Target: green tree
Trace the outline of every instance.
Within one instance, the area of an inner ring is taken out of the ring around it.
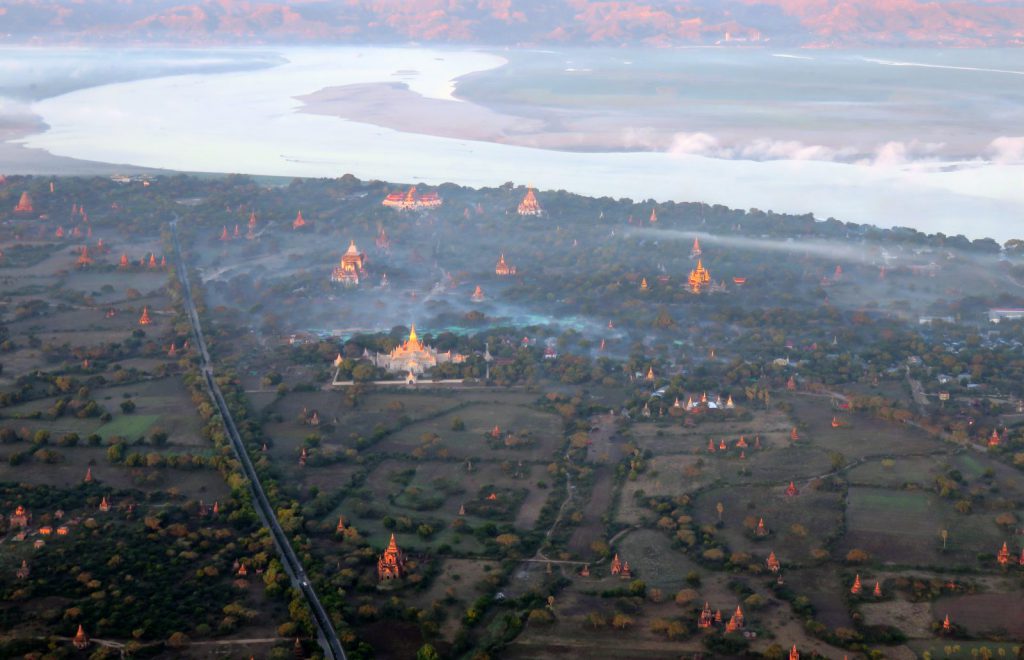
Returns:
[[[430,644],[426,643],[417,651],[416,660],[441,660],[441,657],[437,650]]]

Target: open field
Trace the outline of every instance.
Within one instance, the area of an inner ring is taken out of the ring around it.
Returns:
[[[672,547],[669,536],[663,532],[647,529],[641,529],[629,533],[618,542],[613,550],[618,553],[621,559],[628,561],[636,577],[645,581],[648,586],[664,590],[665,594],[672,596],[686,585],[686,577],[691,571],[702,572],[697,564],[690,559],[678,549]]]
[[[1019,641],[1024,640],[1024,593],[1018,588],[1008,593],[978,593],[941,598],[932,604],[932,613],[934,620],[940,620],[947,614],[957,624],[973,635],[984,636],[997,636]]]
[[[975,566],[977,553],[994,553],[1005,537],[1005,533],[998,528],[989,514],[962,514],[955,511],[951,502],[939,498],[931,493],[856,487],[850,489],[847,516],[848,532],[838,547],[843,554],[854,548],[865,550],[878,562],[906,565],[931,565],[949,567],[953,561],[960,565]],[[949,531],[947,550],[943,552],[939,533],[943,528]]]
[[[774,550],[781,561],[807,562],[813,549],[825,547],[828,539],[841,532],[842,518],[842,499],[839,494],[805,488],[795,497],[786,496],[782,488],[772,489],[766,498],[764,489],[751,487],[728,487],[712,489],[702,492],[694,503],[694,517],[698,524],[713,524],[718,521],[717,503],[723,503],[722,528],[715,533],[733,552],[741,551],[765,557],[770,550]],[[754,529],[762,518],[769,533],[764,537],[755,536]]]

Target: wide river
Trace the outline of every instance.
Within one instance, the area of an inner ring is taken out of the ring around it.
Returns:
[[[530,53],[525,75],[519,54],[447,49],[340,47],[260,50],[278,65],[155,77],[92,86],[36,100],[28,106],[48,127],[21,140],[53,154],[87,160],[190,171],[335,178],[347,172],[366,179],[492,186],[509,181],[597,196],[705,202],[891,226],[998,239],[1024,238],[1024,127],[1019,93],[1024,84],[1024,56],[986,57],[981,51],[902,53],[898,59],[852,54],[745,52],[723,54],[722,50],[632,51],[619,59],[620,69],[645,58],[669,58],[643,74],[665,78],[657,93],[678,82],[669,75],[677,67],[700,69],[687,84],[694,98],[667,96],[666,116],[679,104],[681,131],[670,149],[565,151],[430,134],[431,118],[424,116],[421,131],[397,130],[368,121],[365,107],[358,121],[301,112],[300,96],[345,85],[402,82],[435,113],[476,101],[486,105],[487,81],[506,74],[521,106],[567,103],[550,92],[570,76],[587,76],[587,88],[602,87],[600,104],[585,110],[615,112],[619,124],[631,103],[616,103],[618,77],[602,86],[601,73],[585,62],[608,57],[573,51]],[[878,136],[878,148],[864,156],[850,156],[841,146],[844,133],[864,151],[865,136]],[[707,102],[722,90],[736,98],[722,109]],[[458,78],[477,72],[464,83],[478,92],[457,99]],[[730,125],[743,125],[742,144],[726,143]],[[815,129],[807,144],[792,139],[804,126]],[[846,114],[832,123],[821,121],[841,105]],[[540,80],[538,98],[531,98],[530,80]],[[945,143],[955,144],[958,155],[941,152]],[[804,79],[818,81],[801,89],[793,84]],[[415,118],[420,109],[410,102],[407,112]],[[850,108],[863,109],[851,121]],[[700,102],[706,112],[690,112]]]

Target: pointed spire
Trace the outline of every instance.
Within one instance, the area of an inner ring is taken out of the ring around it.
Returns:
[[[126,253],[122,253],[119,263],[119,269],[123,270],[127,270],[129,266],[129,261]]]
[[[997,560],[1000,565],[1004,566],[1008,565],[1009,561],[1010,553],[1007,542],[1004,542],[1002,546],[997,555]]]
[[[852,587],[851,585],[850,593],[856,595],[860,593],[862,589],[862,586],[859,574],[857,574],[854,581]]]
[[[87,467],[87,471],[83,480],[84,483],[91,483],[93,480],[93,476],[91,472],[91,467]]]
[[[143,312],[138,321],[139,325],[147,326],[153,323],[148,313],[148,306],[144,306]]]
[[[873,591],[873,596],[877,598],[878,598],[882,596],[882,592],[879,581],[876,581]]]
[[[30,213],[34,212],[33,202],[31,197],[27,191],[23,191],[18,202],[14,209],[15,213]]]
[[[89,646],[89,639],[85,632],[82,624],[80,624],[76,633],[72,640],[74,647],[79,650],[82,650]]]

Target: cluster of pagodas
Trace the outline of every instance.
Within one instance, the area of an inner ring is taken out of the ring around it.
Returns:
[[[1022,548],[1019,559],[1013,557],[1010,550],[1007,542],[1004,542],[997,554],[997,561],[999,565],[1004,567],[1009,566],[1012,562],[1024,567],[1024,548]]]
[[[721,610],[715,610],[713,613],[707,601],[698,616],[697,626],[701,629],[706,629],[723,625],[723,618]],[[724,629],[727,633],[735,632],[746,627],[745,617],[742,611],[741,606],[737,605],[736,609],[725,624]]]
[[[628,579],[632,577],[632,573],[628,561],[621,561],[617,553],[613,557],[610,567],[611,575],[619,577],[623,579]]]
[[[860,595],[863,591],[863,586],[859,574],[856,574],[850,589],[850,593],[855,596]],[[877,598],[881,598],[883,594],[881,589],[880,582],[876,580],[872,593],[873,597]]]
[[[83,237],[88,238],[92,238],[92,227],[87,224],[84,233],[79,226],[74,226],[69,230],[66,231],[61,224],[54,232],[54,238],[58,239],[73,238],[77,239]]]
[[[696,410],[704,408],[711,409],[726,409],[731,410],[736,408],[730,393],[723,402],[721,395],[717,395],[713,398],[709,398],[705,391],[695,400],[692,395],[688,396],[685,406],[677,396],[673,404],[673,408],[684,408],[688,411]],[[649,374],[653,373],[649,371]]]
[[[713,453],[725,451],[732,449],[739,450],[741,459],[745,459],[745,453],[746,449],[751,448],[755,450],[761,449],[761,444],[759,435],[755,435],[753,443],[748,442],[742,434],[739,439],[730,445],[724,438],[716,444],[713,438],[709,438],[707,448],[708,453]]]
[[[167,261],[166,256],[162,256],[159,262],[156,260],[155,253],[148,253],[148,255],[143,255],[138,262],[138,267],[150,270],[165,270],[167,266]],[[126,253],[122,253],[118,265],[119,270],[126,271],[132,268],[132,262]]]
[[[240,225],[236,223],[230,233],[226,225],[222,225],[222,231],[219,236],[219,241],[226,242],[243,238],[240,228]],[[248,227],[244,236],[248,240],[254,240],[256,236],[257,219],[254,210],[250,215],[248,222]],[[300,227],[305,225],[305,221],[302,219],[301,210],[296,219]],[[293,222],[293,228],[296,228]]]

